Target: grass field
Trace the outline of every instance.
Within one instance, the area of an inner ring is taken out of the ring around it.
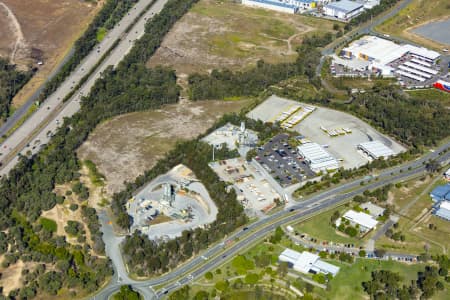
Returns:
[[[260,59],[274,63],[292,61],[296,58],[295,48],[301,44],[303,37],[314,32],[331,32],[334,22],[305,16],[280,13],[268,10],[248,7],[231,0],[220,1],[212,0],[201,0],[178,22],[165,38],[161,46],[147,64],[153,66],[159,64],[170,65],[174,67],[178,73],[189,74],[193,72],[203,72],[215,68],[224,68],[241,69],[253,64]]]
[[[403,283],[408,284],[413,280],[417,278],[417,272],[424,269],[424,265],[418,264],[409,265],[392,261],[380,261],[364,259],[357,259],[355,263],[351,265],[341,263],[334,261],[332,263],[340,267],[339,273],[330,282],[330,288],[325,291],[321,290],[315,290],[323,299],[364,299],[368,295],[363,291],[362,282],[370,280],[372,271],[377,270],[388,270],[399,273],[403,279]]]
[[[448,18],[450,15],[450,7],[447,0],[435,0],[431,1],[423,0],[414,0],[412,3],[402,10],[396,15],[386,21],[377,27],[376,29],[381,32],[401,37],[424,45],[425,46],[441,50],[444,45],[443,45],[420,36],[416,34],[412,33],[411,29],[427,23],[428,22]]]
[[[339,233],[331,226],[330,221],[331,217],[335,211],[339,211],[341,215],[351,208],[344,205],[330,210],[313,217],[305,222],[302,222],[294,226],[294,229],[300,234],[308,233],[308,237],[312,237],[317,239],[319,243],[325,241],[336,243],[351,243],[357,246],[362,245],[365,239],[352,238]]]
[[[79,149],[78,154],[82,160],[90,160],[96,165],[99,172],[105,176],[105,189],[109,194],[121,190],[124,181],[133,181],[137,176],[153,166],[163,155],[173,147],[178,140],[191,139],[208,129],[219,117],[228,112],[237,112],[252,101],[247,99],[236,101],[213,101],[191,102],[183,101],[178,104],[168,105],[159,110],[153,110],[122,115],[99,125]]]
[[[425,252],[425,248],[428,247],[430,253],[435,254],[447,254],[450,247],[450,242],[448,238],[450,235],[450,230],[448,222],[431,215],[430,210],[432,203],[429,193],[435,186],[445,183],[440,178],[440,174],[434,177],[423,180],[419,179],[408,181],[400,188],[393,188],[389,197],[395,206],[397,211],[400,215],[399,226],[395,231],[401,231],[405,236],[405,242],[396,242],[384,236],[379,239],[376,245],[385,249],[395,251],[419,254]],[[413,201],[408,210],[401,211],[410,201]],[[428,224],[434,224],[437,229],[430,229]]]

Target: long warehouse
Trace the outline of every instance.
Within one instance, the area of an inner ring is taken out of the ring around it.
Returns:
[[[339,168],[339,164],[337,160],[322,147],[316,143],[305,143],[305,144],[298,146],[298,152],[309,164],[309,166],[313,172],[328,171],[335,170]]]
[[[391,149],[379,141],[369,141],[371,142],[367,142],[359,144],[357,148],[365,153],[369,156],[374,159],[383,158],[387,158],[391,156],[396,155],[395,154],[392,149]]]

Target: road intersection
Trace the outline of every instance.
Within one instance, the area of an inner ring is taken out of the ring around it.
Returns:
[[[128,284],[145,295],[147,299],[161,298],[166,294],[190,282],[222,264],[228,259],[272,232],[276,227],[286,225],[300,220],[346,201],[367,190],[372,190],[391,183],[399,182],[426,172],[425,167],[426,162],[434,158],[441,164],[446,165],[450,160],[450,141],[444,145],[416,160],[383,171],[369,181],[364,178],[354,180],[305,199],[281,211],[248,225],[245,230],[239,230],[221,242],[212,246],[199,255],[177,268],[166,274],[156,278],[142,281],[133,280],[125,273],[116,274],[107,287],[99,292],[93,299],[108,299],[110,295],[119,290],[123,283]],[[115,239],[109,237],[109,229],[105,230],[105,226],[112,226],[107,224],[105,219],[102,225],[105,234],[104,239],[107,249],[115,247],[114,255],[120,255],[119,245]],[[413,258],[413,255],[398,253],[387,253],[391,258]],[[155,286],[165,286],[154,294]],[[115,270],[125,270],[124,266],[115,266]],[[373,252],[368,254],[374,256]],[[231,245],[227,246],[231,241]]]
[[[291,223],[336,205],[366,190],[377,188],[387,184],[404,180],[412,176],[425,172],[424,162],[436,158],[441,162],[449,162],[450,152],[440,153],[450,147],[450,142],[435,151],[415,161],[383,171],[374,179],[369,182],[363,178],[346,183],[295,203],[284,210],[248,225],[247,229],[236,232],[221,243],[216,244],[171,272],[159,277],[143,281],[138,281],[129,277],[120,252],[120,243],[125,237],[117,237],[114,233],[108,218],[104,212],[99,213],[107,255],[111,258],[115,272],[109,284],[95,295],[92,299],[107,299],[115,292],[119,290],[122,284],[128,284],[141,293],[145,299],[159,298],[202,275],[206,272],[220,265],[230,257],[272,232],[277,227]],[[96,79],[100,77],[103,70],[110,65],[116,66],[132,47],[134,41],[143,35],[146,21],[162,9],[167,0],[156,0],[153,5],[127,33],[126,29],[153,0],[141,0],[119,24],[107,34],[105,38],[62,85],[44,103],[25,123],[0,145],[2,154],[0,176],[6,175],[18,162],[17,152],[25,155],[28,151],[34,154],[38,152],[42,145],[47,143],[57,128],[62,124],[65,117],[70,117],[80,109],[80,100],[82,96],[88,94]],[[106,53],[110,53],[79,90],[67,101],[63,102],[66,95],[70,94],[80,81],[100,60]],[[380,23],[408,4],[411,0],[405,0],[391,12],[385,15],[376,22],[361,28],[358,32],[371,32],[374,26]],[[330,47],[324,50],[324,55],[331,54],[334,48]],[[163,289],[156,291],[153,287],[165,285]],[[118,45],[113,50],[109,49],[118,41]],[[234,242],[229,246],[225,247],[228,241]]]

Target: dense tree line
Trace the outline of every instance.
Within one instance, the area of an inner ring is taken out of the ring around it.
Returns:
[[[196,1],[170,0],[161,13],[147,23],[144,37],[145,43],[139,41],[123,62],[115,70],[110,67],[105,70],[102,78],[97,81],[89,96],[82,98],[80,111],[72,117],[65,120],[63,125],[55,134],[50,142],[34,157],[21,157],[19,162],[6,178],[1,178],[0,193],[0,231],[6,231],[7,245],[1,244],[2,248],[10,248],[6,255],[5,263],[10,264],[18,260],[42,262],[55,267],[51,269],[58,274],[49,273],[45,268],[33,274],[19,291],[13,291],[11,296],[27,295],[30,299],[39,292],[53,293],[60,288],[76,289],[91,292],[97,289],[112,272],[109,260],[91,256],[88,245],[81,247],[68,244],[64,238],[46,230],[37,221],[43,210],[49,210],[57,204],[64,202],[64,196],[57,195],[53,192],[55,185],[77,180],[80,176],[79,172],[80,164],[75,151],[86,139],[89,134],[101,121],[117,115],[133,111],[157,108],[164,104],[177,102],[179,95],[179,89],[174,71],[164,68],[146,69],[145,63],[158,46],[163,37],[171,27],[189,8]],[[84,207],[82,213],[92,234],[94,250],[98,253],[103,252],[98,220],[93,210]],[[56,277],[54,285],[38,284],[47,282]]]
[[[0,58],[0,120],[5,119],[9,116],[10,112],[10,105],[13,98],[22,87],[26,84],[33,74],[34,70],[27,71],[23,71],[17,70],[15,65],[11,65],[6,59]]]
[[[441,103],[427,100],[406,97],[401,90],[394,86],[382,84],[376,84],[370,92],[357,95],[348,107],[349,111],[366,120],[373,125],[394,136],[399,140],[416,148],[420,148],[423,146],[434,146],[440,140],[450,135],[450,115],[447,110]]]
[[[104,28],[107,30],[112,29],[116,23],[120,21],[121,19],[134,4],[138,2],[137,0],[107,0],[102,8],[96,16],[82,36],[74,43],[74,53],[57,74],[52,79],[47,82],[45,87],[39,97],[39,101],[44,101],[49,95],[55,91],[58,87],[90,52],[98,42],[97,39],[97,33],[100,28]]]
[[[255,67],[245,71],[241,71],[233,72],[227,69],[223,70],[214,70],[209,74],[200,74],[196,73],[189,76],[188,80],[189,86],[189,95],[192,100],[219,99],[224,99],[228,97],[245,96],[257,96],[262,90],[266,89],[272,85],[297,75],[306,75],[311,81],[314,78],[317,64],[319,63],[321,55],[317,47],[322,47],[331,42],[334,37],[330,32],[324,35],[314,35],[307,37],[303,40],[302,45],[297,49],[298,57],[294,63],[269,64],[262,60],[258,61]]]

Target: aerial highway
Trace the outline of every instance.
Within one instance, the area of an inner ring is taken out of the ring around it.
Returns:
[[[26,155],[29,150],[31,154],[37,153],[41,147],[49,141],[53,132],[62,125],[64,117],[70,117],[79,110],[81,97],[88,94],[91,88],[104,70],[110,65],[116,66],[131,49],[135,41],[144,34],[145,24],[153,15],[161,11],[167,0],[157,0],[128,32],[125,31],[154,0],[141,0],[133,7],[113,29],[109,31],[105,37],[80,64],[74,72],[60,85],[58,89],[43,102],[38,110],[33,114],[0,145],[0,176],[6,175],[18,163],[18,154]],[[81,87],[74,94],[71,98],[64,102],[64,98],[72,92],[81,81],[101,59],[106,54],[105,59],[95,70]],[[119,39],[118,45],[110,50]]]
[[[332,207],[367,190],[375,189],[391,183],[399,182],[426,172],[425,163],[431,159],[435,159],[443,165],[448,164],[450,157],[450,141],[444,145],[416,160],[383,171],[370,179],[362,178],[340,185],[295,203],[284,210],[257,221],[238,231],[226,238],[222,242],[212,246],[199,255],[179,267],[164,275],[156,278],[143,281],[139,281],[129,278],[120,256],[120,249],[119,244],[123,237],[116,237],[112,231],[111,227],[105,215],[101,216],[102,228],[108,256],[112,257],[115,274],[109,285],[95,295],[92,299],[107,299],[115,292],[119,290],[122,284],[128,284],[143,294],[146,299],[160,298],[169,292],[179,288],[220,265],[230,257],[238,253],[259,239],[273,232],[276,227],[288,224],[310,216],[325,209]],[[392,257],[408,257],[411,255],[390,253]],[[163,288],[156,292],[154,287],[163,285],[167,284]],[[227,248],[228,242],[233,242]]]

